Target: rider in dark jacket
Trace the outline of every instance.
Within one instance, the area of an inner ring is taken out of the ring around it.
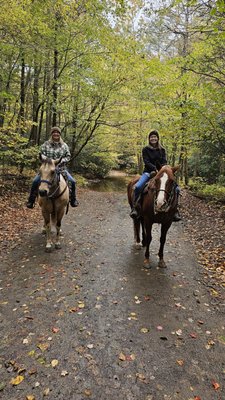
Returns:
[[[159,167],[167,164],[166,152],[159,142],[159,136],[158,131],[154,130],[150,132],[148,137],[149,141],[149,145],[143,148],[142,153],[143,160],[144,164],[144,169],[143,173],[140,178],[136,183],[134,187],[134,192],[133,207],[130,214],[131,218],[138,218],[139,214],[140,206],[138,200],[139,200],[139,196],[143,189],[145,185],[150,179],[158,169]],[[177,221],[181,220],[178,211],[177,211],[174,217],[174,221]]]

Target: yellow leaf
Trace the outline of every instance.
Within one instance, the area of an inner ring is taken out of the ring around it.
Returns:
[[[141,331],[143,333],[148,333],[149,331],[149,329],[145,328],[141,328],[140,332]]]
[[[12,379],[10,382],[11,384],[15,386],[15,385],[19,385],[24,379],[24,376],[21,375],[17,376],[18,377]]]
[[[26,400],[35,400],[35,397],[32,395],[27,395],[26,398]]]
[[[49,347],[49,343],[40,343],[42,344],[38,344],[37,347],[42,351],[44,351],[48,349]]]
[[[85,305],[83,302],[79,302],[78,307],[82,309],[83,307],[84,309]]]
[[[85,395],[89,397],[90,395],[91,397],[92,392],[91,394],[91,390],[87,389],[85,389],[84,394]]]
[[[59,362],[58,360],[54,359],[51,361],[51,364],[53,368],[57,366]]]
[[[137,379],[142,380],[140,381],[144,381],[146,379],[144,375],[140,373],[137,373],[136,375]]]
[[[184,360],[176,360],[177,364],[181,366],[183,366],[184,362]]]
[[[122,361],[126,361],[126,356],[121,352],[119,355],[119,359]]]
[[[48,388],[44,390],[43,394],[44,396],[48,396],[50,392],[50,389]]]

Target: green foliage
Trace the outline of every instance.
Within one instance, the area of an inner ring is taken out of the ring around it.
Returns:
[[[101,148],[97,152],[95,147],[92,143],[91,145],[87,146],[84,150],[79,156],[76,160],[75,165],[75,171],[82,174],[88,178],[103,178],[107,175],[109,171],[117,166],[116,157],[109,152]]]
[[[0,159],[6,163],[19,167],[23,166],[24,167],[34,167],[37,162],[39,150],[38,146],[28,146],[28,138],[22,137],[20,133],[16,132],[11,128],[6,131],[0,130],[0,149],[1,147],[0,155]]]
[[[197,196],[202,197],[209,200],[214,200],[218,201],[225,202],[225,187],[218,184],[207,185],[201,178],[196,178],[192,180],[190,180],[189,185],[190,188]]]

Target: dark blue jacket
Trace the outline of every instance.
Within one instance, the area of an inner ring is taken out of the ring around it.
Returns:
[[[150,173],[153,171],[155,171],[160,168],[160,165],[166,165],[167,163],[166,154],[165,150],[160,144],[158,148],[153,148],[153,147],[149,145],[145,147],[144,147],[142,151],[142,153],[144,164],[144,171],[142,172],[146,172]]]

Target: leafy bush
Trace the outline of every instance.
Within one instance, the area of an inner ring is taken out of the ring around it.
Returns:
[[[210,185],[206,184],[202,179],[203,178],[197,178],[194,180],[190,180],[189,185],[190,189],[198,196],[202,197],[206,199],[218,201],[225,202],[225,187],[218,184],[214,184]]]
[[[76,160],[75,167],[75,171],[82,174],[88,178],[104,178],[108,173],[112,169],[117,167],[116,159],[111,154],[99,151],[100,152],[94,152],[90,153],[85,149]]]

